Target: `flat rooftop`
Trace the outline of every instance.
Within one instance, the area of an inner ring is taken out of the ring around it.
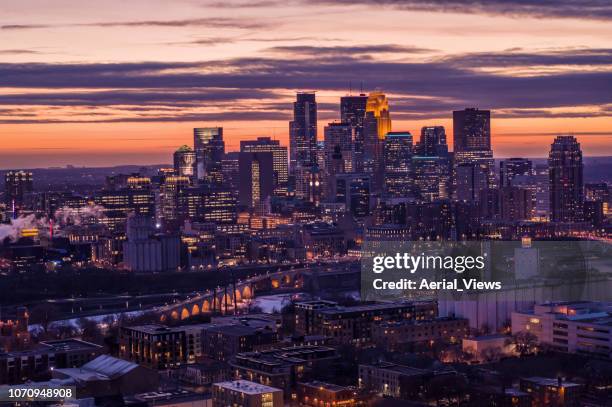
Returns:
[[[216,383],[213,385],[229,390],[246,394],[253,395],[276,392],[282,392],[282,390],[280,389],[245,380],[236,380],[224,382]]]
[[[56,352],[67,351],[92,350],[102,349],[102,346],[92,343],[76,339],[64,339],[62,340],[57,340],[47,341],[41,342],[41,344],[51,348]]]

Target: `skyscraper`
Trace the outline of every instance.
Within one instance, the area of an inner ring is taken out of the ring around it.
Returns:
[[[418,154],[421,156],[431,157],[433,156],[444,157],[448,155],[448,147],[446,139],[445,128],[442,126],[424,126],[421,130],[421,136]]]
[[[516,176],[521,175],[530,175],[532,172],[532,162],[525,158],[509,158],[500,162],[500,187],[504,187],[512,185],[512,181]]]
[[[354,131],[355,171],[359,172],[363,172],[363,159],[364,137],[364,121],[366,113],[366,108],[368,97],[367,95],[363,93],[357,96],[345,96],[341,98],[340,112],[341,114],[341,122],[350,124]]]
[[[255,140],[244,140],[240,142],[240,152],[268,152],[272,153],[273,159],[274,183],[274,190],[276,195],[284,195],[287,193],[288,175],[288,160],[287,147],[281,146],[279,140],[273,140],[269,137],[259,137]]]
[[[29,193],[33,192],[33,176],[31,172],[23,171],[8,171],[5,175],[5,202],[9,209],[13,211],[13,215],[15,216],[19,210],[23,208],[25,204],[25,199]]]
[[[384,191],[387,196],[392,197],[406,197],[411,195],[413,186],[412,155],[412,146],[413,140],[412,135],[408,132],[388,132],[384,141]]]
[[[481,192],[487,188],[487,176],[486,169],[476,164],[464,163],[456,167],[456,197],[457,201],[475,202],[479,201]]]
[[[460,111],[453,111],[453,126],[454,148],[454,152],[491,150],[490,110],[482,110],[475,108],[468,108]]]
[[[192,148],[186,145],[182,145],[173,155],[174,161],[174,168],[177,175],[181,176],[194,177],[196,174],[196,154]]]
[[[220,184],[222,181],[222,175],[221,162],[224,156],[225,148],[223,137],[223,128],[219,127],[213,127],[211,128],[194,128],[194,145],[196,156],[197,176],[198,180],[206,182],[210,184]]]
[[[414,176],[414,194],[427,202],[449,198],[449,184],[450,178],[449,163],[448,158],[436,156],[414,156],[412,159],[412,168]]]
[[[293,118],[289,125],[290,143],[290,169],[293,174],[298,166],[303,167],[309,167],[316,164],[317,123],[317,107],[315,93],[311,92],[301,92],[297,94],[297,99],[294,103]]]
[[[324,157],[325,167],[328,174],[350,172],[354,172],[354,128],[348,123],[341,122],[341,123],[334,122],[328,124],[324,129]],[[333,154],[340,154],[335,160],[339,160],[338,164],[339,168],[332,168]]]
[[[270,152],[241,152],[239,155],[239,172],[240,176],[239,187],[239,201],[240,205],[262,212],[273,192],[273,154]]]
[[[372,185],[373,191],[378,192],[382,189],[382,180],[384,167],[383,162],[383,142],[386,136],[391,130],[391,121],[388,101],[385,95],[380,92],[373,92],[369,94],[366,106],[366,115],[364,121],[364,171],[372,175]]]
[[[579,144],[575,137],[571,136],[558,136],[552,143],[548,161],[549,167],[550,193],[551,220],[557,222],[577,222],[582,220],[582,208],[584,199],[583,188],[583,171],[582,152]]]
[[[496,183],[495,165],[491,148],[490,110],[482,110],[475,108],[468,108],[463,110],[453,112],[454,163],[453,173],[454,172],[455,199],[458,199],[457,184],[459,175],[457,171],[459,166],[466,164],[481,167],[477,172],[486,174],[486,188],[494,188]]]

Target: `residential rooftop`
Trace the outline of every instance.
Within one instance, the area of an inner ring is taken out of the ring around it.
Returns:
[[[277,392],[283,390],[258,383],[244,380],[234,380],[225,382],[215,383],[214,385],[225,389],[251,395],[255,395],[259,394]]]

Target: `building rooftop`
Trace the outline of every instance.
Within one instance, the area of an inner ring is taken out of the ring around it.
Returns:
[[[374,364],[365,366],[371,366],[380,369],[382,369],[399,373],[409,376],[416,376],[424,374],[428,372],[427,370],[406,366],[388,362],[381,362]]]
[[[523,378],[522,380],[531,382],[543,386],[547,386],[562,387],[564,388],[581,386],[580,384],[566,381],[555,378],[537,377],[530,377],[528,378]]]
[[[64,339],[60,340],[56,340],[40,342],[42,343],[40,344],[50,348],[56,352],[68,351],[89,350],[97,350],[102,349],[102,346],[92,343],[76,339]]]
[[[214,385],[222,388],[251,395],[255,395],[265,393],[278,392],[283,390],[276,388],[264,385],[257,383],[244,380],[234,380],[236,381],[231,381],[216,383]]]
[[[323,309],[320,312],[324,314],[353,313],[356,312],[361,312],[380,311],[396,309],[403,308],[408,306],[417,304],[417,302],[409,302],[405,303],[382,303],[364,304],[352,306],[340,306],[331,308]]]
[[[172,403],[172,405],[176,405],[176,403],[184,403],[192,401],[211,399],[211,395],[200,394],[182,389],[178,389],[176,390],[160,391],[137,394],[132,397],[135,401],[142,402],[146,402],[150,405],[163,405]]]
[[[87,370],[102,374],[110,378],[114,378],[126,374],[134,369],[138,367],[138,365],[134,363],[121,359],[106,355],[102,355],[82,366],[80,370]]]
[[[324,389],[330,392],[339,392],[347,390],[349,388],[326,382],[317,381],[315,380],[316,381],[304,382],[300,383],[301,385],[311,387],[313,388]]]

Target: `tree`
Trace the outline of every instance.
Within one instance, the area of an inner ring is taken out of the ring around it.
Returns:
[[[534,353],[536,351],[538,343],[538,339],[534,334],[525,331],[521,331],[512,336],[511,343],[515,345],[515,350],[522,356]]]
[[[44,302],[37,305],[32,308],[30,314],[30,321],[35,324],[40,324],[45,334],[47,334],[51,323],[58,319],[60,315],[59,309],[54,305],[48,302]]]

